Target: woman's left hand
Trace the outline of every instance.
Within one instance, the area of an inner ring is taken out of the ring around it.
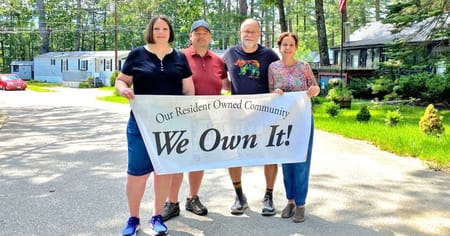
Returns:
[[[309,87],[306,93],[308,97],[312,97],[317,96],[320,92],[320,87],[318,86],[312,86],[310,87]]]

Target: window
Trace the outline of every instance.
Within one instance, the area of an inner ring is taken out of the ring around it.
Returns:
[[[13,72],[19,72],[19,65],[13,65]]]
[[[61,59],[61,72],[69,71],[68,70],[68,59]]]
[[[50,59],[50,65],[56,65],[56,60],[54,59]]]
[[[105,71],[111,71],[111,60],[105,60]]]
[[[79,66],[79,70],[83,71],[87,71],[88,69],[88,60],[78,60]]]

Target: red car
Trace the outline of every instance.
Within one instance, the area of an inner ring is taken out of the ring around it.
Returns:
[[[25,90],[27,87],[27,83],[18,76],[15,74],[0,74],[0,89],[3,90]]]

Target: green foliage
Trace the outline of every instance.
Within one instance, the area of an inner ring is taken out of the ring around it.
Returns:
[[[438,110],[434,108],[434,104],[429,104],[426,109],[423,116],[421,118],[419,123],[419,127],[421,131],[429,135],[441,136],[444,131],[445,131],[445,127],[443,125],[443,117],[438,114]]]
[[[393,33],[401,32],[405,27],[416,26],[417,34],[421,34],[426,39],[421,43],[413,43],[401,38],[393,42],[386,49],[386,55],[392,61],[394,61],[397,67],[399,73],[401,69],[422,71],[430,67],[435,67],[439,62],[444,61],[448,62],[449,54],[448,50],[434,50],[441,46],[433,44],[433,41],[437,42],[448,36],[448,28],[446,23],[448,16],[448,12],[443,12],[444,6],[447,0],[428,0],[422,1],[410,0],[408,1],[395,2],[387,7],[387,18],[383,19],[383,23],[389,23],[394,25]],[[433,27],[433,30],[425,29],[428,27]]]
[[[373,92],[376,96],[380,98],[384,98],[388,95],[391,95],[386,98],[392,97],[396,97],[394,92],[394,88],[396,84],[394,78],[389,76],[383,75],[378,78],[372,83],[371,88]]]
[[[425,82],[425,91],[422,93],[424,100],[435,103],[438,102],[447,101],[445,102],[450,102],[450,94],[446,94],[446,91],[450,93],[450,73],[445,74],[447,75],[442,75],[434,74],[429,77],[428,78]]]
[[[89,81],[83,81],[79,83],[79,88],[90,88],[90,84]]]
[[[327,99],[332,101],[336,103],[338,103],[342,101],[349,101],[353,98],[352,93],[352,92],[341,79],[330,79],[328,83],[330,88],[327,95]]]
[[[422,94],[425,90],[425,81],[430,77],[430,73],[419,73],[421,74],[407,75],[401,76],[398,81],[400,95],[405,95],[402,97],[407,97],[420,98]]]
[[[371,116],[370,112],[367,105],[365,104],[363,104],[360,109],[356,116],[356,120],[360,122],[368,122],[370,120]]]
[[[374,80],[374,78],[364,78],[352,77],[348,86],[348,87],[352,92],[353,96],[357,98],[372,98],[373,96],[371,86]]]
[[[91,76],[84,81],[80,82],[79,87],[80,88],[94,88],[103,87],[103,84],[101,80],[97,79],[95,79]]]
[[[392,82],[390,85],[393,91],[392,93],[385,96],[385,99],[390,96],[394,94],[393,99],[398,97],[406,99],[414,98],[419,100],[433,103],[440,102],[449,102],[450,96],[447,95],[450,90],[450,75],[448,74],[444,75],[428,73],[429,72],[420,73],[408,75],[402,75],[398,80],[392,81],[384,80],[381,82]]]
[[[329,116],[334,117],[338,115],[339,113],[339,109],[340,109],[339,105],[335,104],[337,103],[331,102],[329,102],[325,104],[326,108],[325,107],[326,111],[326,112]]]
[[[388,126],[392,127],[397,125],[402,119],[402,114],[400,113],[400,109],[398,109],[391,111],[391,110],[386,113],[385,120],[385,124]]]
[[[318,105],[323,103],[323,99],[322,97],[314,96],[316,97],[312,97],[311,100],[312,104],[314,105]]]
[[[114,87],[115,86],[115,82],[117,75],[118,77],[119,71],[115,71],[110,75],[110,79],[109,77],[111,87]]]

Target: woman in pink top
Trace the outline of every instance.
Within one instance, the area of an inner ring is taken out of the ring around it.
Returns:
[[[307,62],[299,61],[294,58],[298,45],[298,38],[295,34],[288,32],[284,32],[279,37],[277,43],[283,59],[270,63],[268,75],[269,91],[281,95],[285,92],[298,91],[306,91],[307,96],[311,97],[316,96],[320,93],[320,89],[316,82],[311,68]],[[314,127],[313,119],[311,116],[311,130],[306,159],[305,162],[282,164],[283,176],[286,195],[288,202],[286,206],[281,213],[281,218],[288,218],[292,217],[293,222],[297,223],[305,221],[305,203],[308,190],[309,176],[313,139]]]

